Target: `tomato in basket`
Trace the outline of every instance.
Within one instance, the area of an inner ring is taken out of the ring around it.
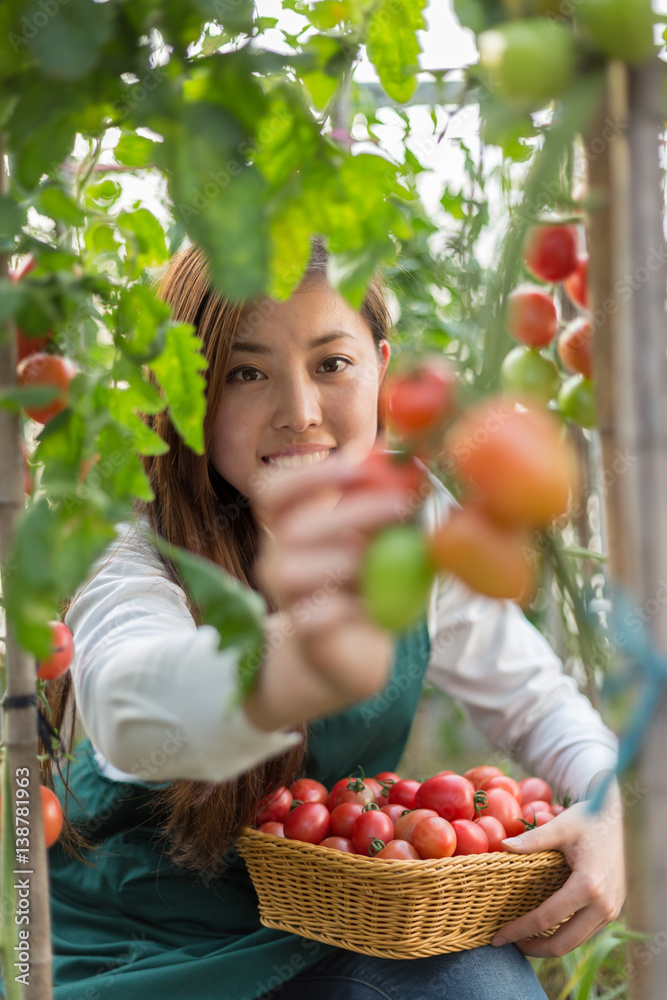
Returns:
[[[271,834],[271,835],[283,838],[285,837],[284,828],[284,824],[274,821],[270,821],[263,824],[258,828],[259,832]]]
[[[413,831],[413,844],[421,859],[433,859],[451,857],[456,847],[456,834],[451,824],[445,819],[439,816],[423,818]]]
[[[388,793],[388,802],[392,804],[401,804],[407,809],[414,809],[416,805],[415,797],[421,783],[411,779],[402,779],[391,786]]]
[[[374,857],[387,860],[420,860],[419,854],[411,843],[403,840],[396,839],[389,841]]]
[[[365,809],[355,822],[352,833],[352,840],[357,851],[364,856],[372,856],[394,838],[394,827],[390,818],[377,807]]]
[[[551,804],[553,799],[552,789],[548,783],[540,778],[532,776],[526,778],[519,782],[522,794],[522,802],[525,804],[537,800],[546,802]]]
[[[395,837],[406,841],[412,844],[412,835],[416,826],[421,820],[431,816],[438,816],[436,810],[426,809],[415,809],[402,816],[395,825],[394,830]]]
[[[318,846],[324,847],[354,854],[356,851],[354,844],[350,839],[339,836],[329,836],[320,842]]]
[[[315,802],[309,802],[298,806],[291,811],[284,822],[284,832],[286,838],[302,841],[313,844],[319,844],[327,835],[330,823],[330,813],[324,804]]]
[[[416,795],[416,803],[418,807],[423,808],[433,809],[443,818],[449,821],[456,819],[472,820],[475,812],[475,796],[479,795],[469,781],[460,775],[453,774],[435,776],[426,780],[421,786]]]
[[[293,799],[291,794],[287,788],[281,786],[275,791],[267,795],[260,801],[255,819],[255,825],[258,827],[263,824],[269,822],[277,822],[282,823],[289,814]]]
[[[509,837],[517,836],[526,831],[521,815],[521,807],[515,798],[508,792],[503,789],[493,789],[486,793],[488,797],[487,804],[482,807],[482,816],[493,816],[501,822]]]
[[[488,853],[489,849],[489,841],[484,829],[477,824],[469,820],[461,819],[455,819],[451,824],[454,829],[456,836],[456,846],[453,856],[462,856],[466,855]]]
[[[489,778],[495,776],[504,774],[499,768],[491,765],[481,765],[472,768],[464,772],[463,776],[473,784],[475,790],[479,790],[482,783]]]
[[[375,801],[375,794],[372,788],[360,777],[349,776],[340,780],[334,784],[330,793],[327,804],[330,811],[331,812],[339,805],[345,802],[356,802],[363,806]]]
[[[506,774],[493,776],[483,781],[480,786],[480,790],[488,791],[494,788],[502,788],[512,794],[517,801],[522,805],[522,791],[519,783]]]
[[[296,779],[288,788],[294,800],[297,800],[303,803],[308,802],[319,802],[326,805],[329,797],[329,791],[323,784],[313,779],[306,778]]]
[[[502,842],[507,836],[505,829],[500,821],[492,816],[482,816],[474,821],[484,831],[487,836],[489,846],[488,847],[488,852],[501,852],[505,850]]]
[[[361,814],[363,808],[359,803],[349,802],[339,804],[331,813],[330,822],[330,834],[333,836],[351,839],[352,835],[352,830],[356,821]]]

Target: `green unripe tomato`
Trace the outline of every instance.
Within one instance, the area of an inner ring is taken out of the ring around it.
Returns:
[[[586,0],[576,6],[576,18],[602,52],[609,57],[617,58],[631,64],[637,64],[649,59],[656,50],[653,41],[653,18],[651,0]]]
[[[557,398],[558,409],[563,416],[584,428],[591,429],[596,426],[596,415],[595,396],[593,382],[582,375],[578,374],[568,379],[562,386]]]
[[[481,67],[487,72],[491,85],[497,87],[500,96],[519,109],[536,110],[554,98],[561,96],[571,85],[575,68],[575,46],[572,32],[568,27],[548,19],[534,18],[507,22],[480,35],[478,41]]]
[[[360,587],[368,615],[380,626],[393,631],[400,631],[410,626],[426,611],[428,598],[435,574],[435,569],[429,555],[424,538],[414,524],[390,526],[375,537],[369,545],[362,565]]]
[[[546,357],[533,348],[518,345],[508,353],[501,366],[500,379],[503,389],[509,396],[519,399],[536,400],[546,405],[556,394],[560,381],[557,367],[551,359]]]

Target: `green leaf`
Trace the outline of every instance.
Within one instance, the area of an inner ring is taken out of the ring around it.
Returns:
[[[146,360],[159,354],[164,350],[164,338],[166,334],[165,321],[170,317],[170,308],[168,304],[158,299],[149,287],[138,284],[122,290],[116,312],[116,327],[119,346],[138,360]]]
[[[63,79],[78,79],[94,67],[100,55],[101,48],[113,37],[115,5],[108,3],[94,3],[89,0],[70,0],[65,4],[54,2],[52,10],[41,0],[36,0],[27,8],[25,20],[37,27],[29,44],[45,75]]]
[[[249,692],[260,664],[264,638],[263,625],[266,612],[266,604],[261,596],[224,572],[214,563],[170,544],[160,537],[152,534],[151,540],[164,555],[173,562],[184,582],[190,598],[196,604],[203,622],[213,626],[220,635],[219,648],[236,647],[242,655],[239,666],[240,698]]]
[[[207,362],[201,353],[202,343],[189,324],[181,324],[168,328],[165,351],[149,363],[164,391],[173,424],[187,445],[198,454],[204,454],[203,422],[206,408],[205,388],[207,380],[199,373],[207,369]]]
[[[22,292],[10,279],[4,278],[0,278],[0,323],[16,315],[19,310],[23,300]]]
[[[139,276],[146,268],[163,263],[167,258],[167,250],[164,230],[153,214],[145,208],[140,208],[132,212],[123,212],[119,214],[117,221],[118,226],[127,243],[128,250],[126,270],[133,276]]]
[[[445,211],[455,219],[462,220],[466,217],[463,207],[463,197],[461,193],[453,194],[450,190],[449,185],[447,185],[440,201]]]
[[[5,239],[10,239],[19,233],[25,221],[26,215],[25,210],[20,207],[13,199],[6,195],[0,195],[0,238]]]
[[[22,407],[39,407],[51,402],[61,394],[61,390],[53,386],[13,386],[0,390],[0,408],[14,412],[19,412]]]
[[[109,207],[122,195],[122,189],[119,183],[110,179],[105,180],[95,184],[89,185],[87,189],[87,195],[93,200]]]
[[[136,497],[150,502],[155,498],[140,458],[133,449],[134,434],[120,423],[110,423],[101,430],[95,446],[100,454],[100,466],[107,462],[113,472],[104,480],[104,491],[110,500],[118,504],[130,504]]]
[[[121,136],[114,150],[114,154],[117,161],[122,164],[133,167],[146,167],[154,162],[156,142],[147,138],[133,133],[128,133]]]
[[[108,411],[115,420],[129,431],[132,437],[132,449],[142,455],[156,455],[166,453],[169,449],[168,444],[144,422],[136,412],[138,408],[135,394],[130,388],[126,389],[115,388],[107,390]],[[158,409],[164,409],[164,403],[158,398]]]
[[[71,226],[81,226],[85,221],[85,214],[76,203],[72,197],[60,188],[54,185],[42,187],[36,200],[36,207],[40,213],[56,220],[60,220]]]
[[[91,251],[95,254],[101,254],[107,252],[116,253],[118,249],[118,245],[114,237],[114,231],[112,227],[105,223],[96,222],[84,233],[84,241],[87,249]]]
[[[416,90],[419,67],[418,57],[421,49],[416,32],[426,26],[422,12],[426,5],[426,0],[380,0],[368,24],[367,43],[367,52],[379,75],[381,84],[389,96],[401,104],[410,100]]]

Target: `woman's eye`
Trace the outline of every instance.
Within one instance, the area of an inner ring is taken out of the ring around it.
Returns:
[[[341,364],[347,366],[351,364],[346,358],[340,357],[332,357],[322,362],[322,366],[327,366]],[[342,372],[345,369],[341,367],[337,368],[327,368],[327,374]]]
[[[229,374],[226,378],[230,381],[254,382],[259,380],[251,376],[263,374],[259,370],[253,367],[246,366],[242,368],[237,369]],[[237,376],[241,376],[238,379]]]

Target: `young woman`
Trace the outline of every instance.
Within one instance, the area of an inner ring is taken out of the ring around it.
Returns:
[[[149,421],[171,447],[167,453],[145,459],[156,499],[141,504],[68,608],[66,620],[75,635],[76,657],[68,678],[51,684],[55,724],[67,728],[74,702],[86,735],[73,751],[77,760],[55,784],[80,839],[78,853],[59,843],[50,850],[55,998],[236,1000],[410,998],[527,1000],[544,996],[525,955],[560,955],[582,942],[618,913],[623,897],[621,821],[617,790],[593,821],[582,802],[508,846],[515,851],[562,849],[574,872],[564,887],[536,910],[504,928],[491,946],[425,959],[394,961],[362,956],[261,927],[249,878],[232,845],[267,790],[305,773],[327,784],[362,765],[368,774],[395,768],[405,746],[425,676],[460,699],[492,742],[519,757],[527,769],[583,800],[616,759],[615,740],[548,646],[513,604],[481,598],[454,580],[437,580],[426,619],[395,639],[366,619],[357,589],[360,564],[369,535],[399,518],[406,496],[346,488],[378,437],[378,392],[390,357],[389,320],[379,284],[374,280],[358,313],[327,284],[325,251],[317,239],[303,283],[287,302],[262,300],[244,305],[221,300],[210,288],[203,254],[192,247],[174,258],[160,287],[176,316],[197,326],[209,367],[204,457],[185,448],[164,412]],[[207,557],[266,598],[265,649],[256,685],[244,704],[234,706],[236,650],[218,651],[216,631],[202,624],[175,572],[143,535],[146,526],[176,544]],[[446,516],[451,498],[432,476],[432,493],[420,514],[427,526]],[[570,916],[569,922],[548,939],[533,936]],[[376,697],[397,684],[401,698]]]

